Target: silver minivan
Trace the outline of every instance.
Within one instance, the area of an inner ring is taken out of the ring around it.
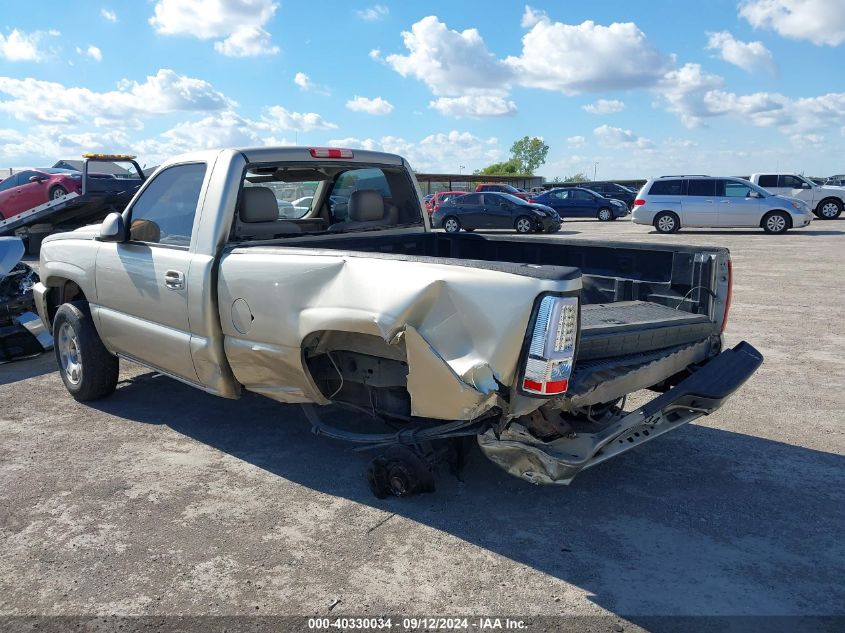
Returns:
[[[805,227],[812,221],[812,214],[808,205],[800,200],[772,194],[748,181],[733,177],[687,176],[665,176],[648,180],[638,194],[633,206],[632,221],[638,224],[652,225],[659,233],[673,233],[684,227],[730,227],[761,228],[768,233],[783,233],[792,228]]]

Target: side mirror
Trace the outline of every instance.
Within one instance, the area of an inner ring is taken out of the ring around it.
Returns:
[[[811,189],[811,185],[808,183],[803,181],[801,189]]]
[[[28,178],[29,182],[34,183],[39,183],[43,180],[46,180],[42,177],[37,175],[34,175]]]
[[[760,199],[763,198],[762,194],[756,191],[750,191],[747,197]]]
[[[100,228],[98,239],[104,242],[125,242],[127,237],[125,225],[122,214],[114,212],[107,215]]]

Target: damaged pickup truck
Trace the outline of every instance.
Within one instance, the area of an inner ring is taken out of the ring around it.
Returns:
[[[367,472],[377,497],[433,490],[433,465],[444,458],[460,462],[467,438],[475,437],[484,454],[508,472],[533,483],[569,483],[577,473],[714,411],[758,369],[763,357],[747,342],[722,352],[722,337],[731,299],[731,265],[727,249],[432,232],[412,170],[400,156],[359,150],[316,148],[254,148],[195,152],[166,161],[121,214],[113,213],[100,225],[47,237],[41,249],[41,281],[34,289],[39,315],[54,334],[61,377],[70,393],[80,402],[107,396],[116,389],[119,356],[225,398],[237,398],[245,389],[285,403],[302,403],[314,431],[380,451]],[[644,406],[625,412],[625,395],[648,388],[661,393]],[[356,414],[330,424],[314,405],[342,406]]]

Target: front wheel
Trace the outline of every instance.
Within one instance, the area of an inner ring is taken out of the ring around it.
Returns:
[[[52,202],[52,200],[56,200],[65,196],[69,193],[64,187],[60,186],[54,186],[49,193],[49,198]]]
[[[599,221],[610,221],[615,218],[613,218],[613,214],[611,210],[607,208],[600,208],[597,213],[596,216]]]
[[[821,202],[816,209],[816,214],[820,219],[829,220],[835,219],[839,217],[843,211],[843,204],[841,201],[834,199],[829,199]]]
[[[515,229],[518,233],[525,234],[532,232],[534,226],[529,217],[524,216],[520,216],[515,222]]]
[[[460,231],[461,226],[459,220],[453,216],[449,216],[443,220],[443,227],[447,233],[456,233]]]
[[[53,327],[54,347],[60,375],[67,389],[74,399],[81,402],[102,398],[114,392],[117,384],[119,367],[117,357],[113,356],[104,346],[96,330],[87,304],[82,302],[74,302],[61,305],[56,314]]]
[[[654,219],[654,225],[656,230],[660,233],[668,234],[671,233],[676,233],[680,228],[680,223],[678,218],[674,213],[668,212],[660,212]]]
[[[767,215],[762,222],[762,227],[765,232],[772,234],[781,234],[786,232],[789,227],[789,218],[784,212],[774,212]]]

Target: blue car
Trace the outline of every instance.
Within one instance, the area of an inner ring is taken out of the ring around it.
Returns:
[[[592,190],[579,187],[553,189],[537,196],[532,197],[530,201],[550,207],[556,211],[561,218],[587,218],[592,217],[602,221],[611,221],[628,214],[628,208],[625,203],[618,200],[607,198]]]

